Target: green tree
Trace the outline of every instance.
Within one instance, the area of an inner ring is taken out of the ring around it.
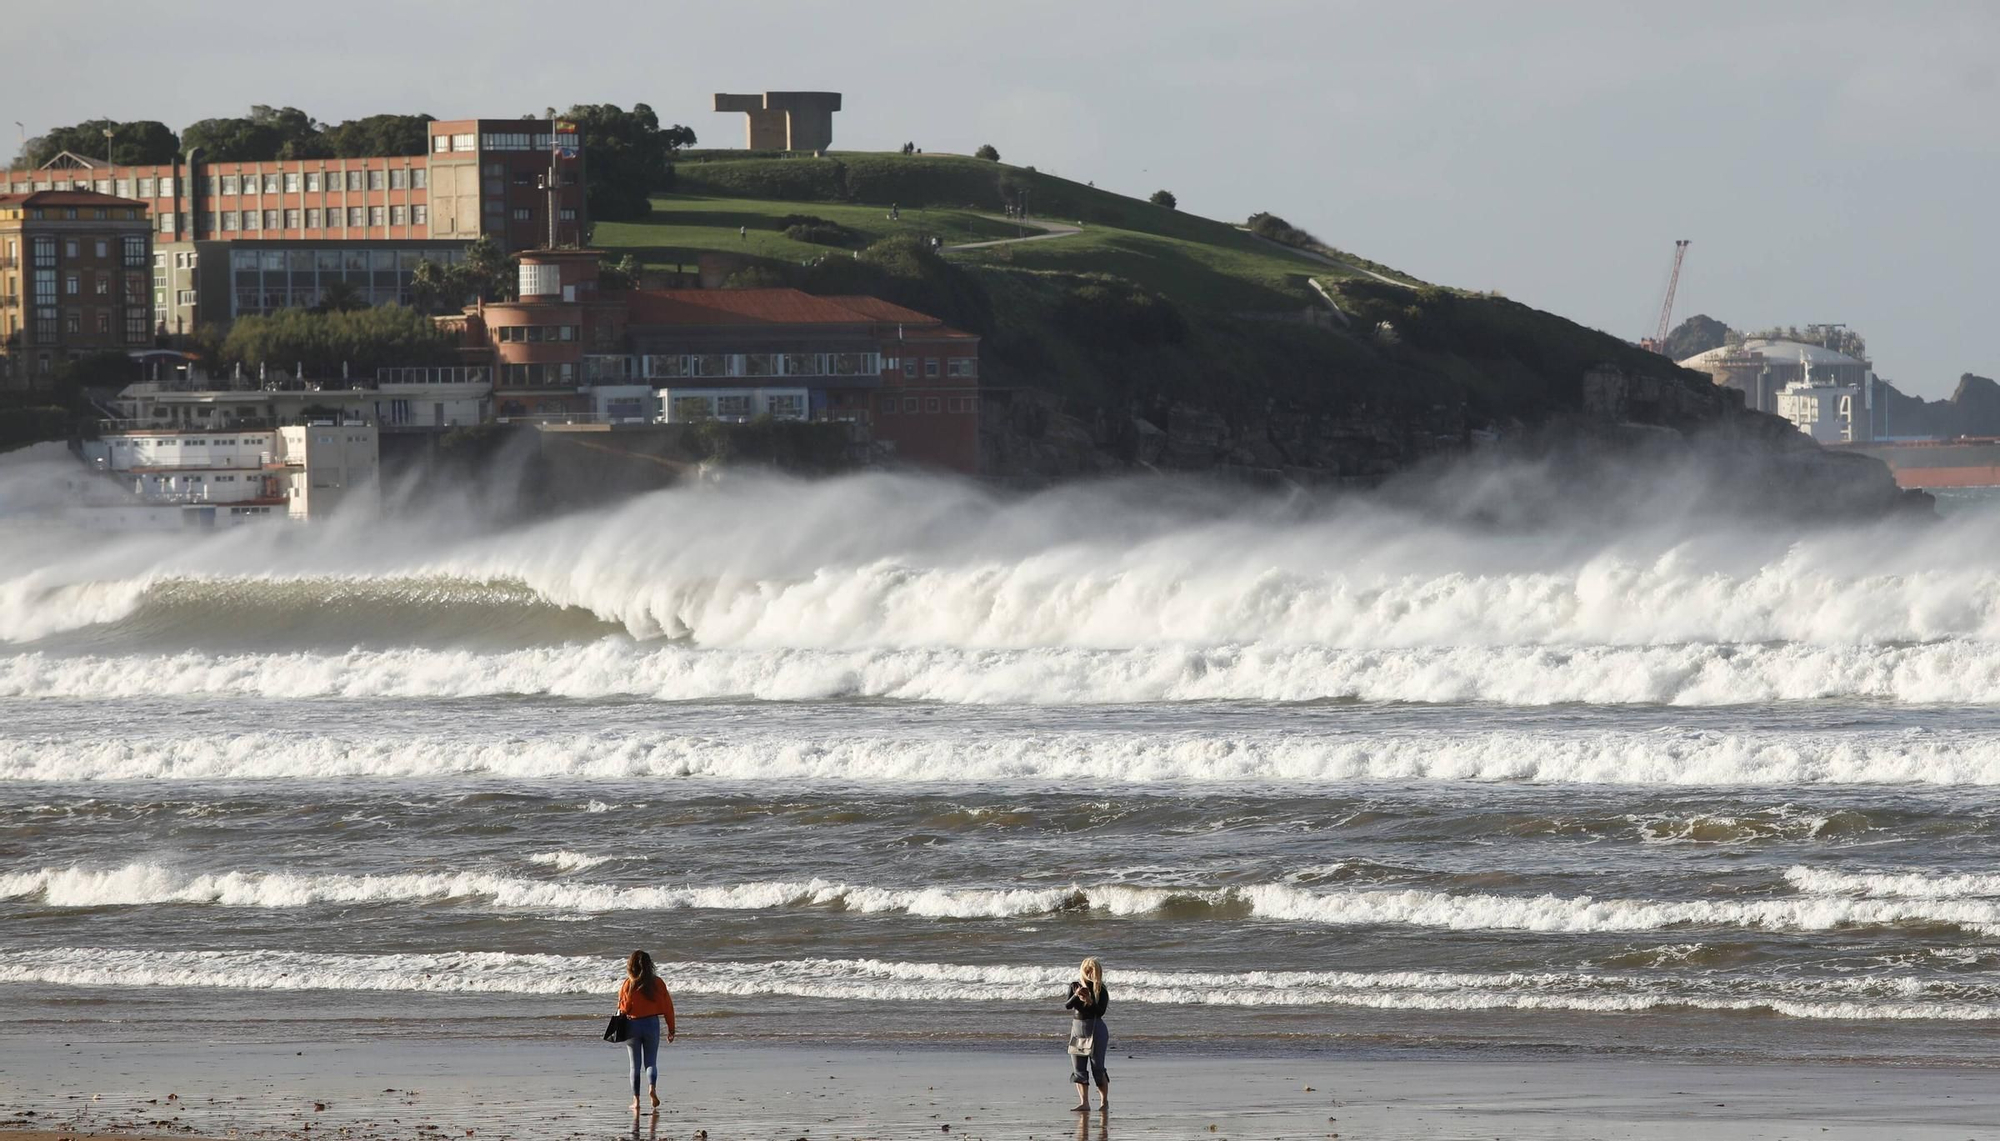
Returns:
[[[378,114],[323,128],[320,134],[331,157],[354,158],[378,156],[426,155],[430,147],[428,125],[434,120],[432,115]]]
[[[599,291],[633,290],[639,286],[642,272],[640,264],[633,255],[627,254],[615,261],[600,264],[599,273]]]
[[[998,162],[1001,158],[1000,154],[994,146],[989,143],[981,145],[974,153],[974,157],[990,161]]]
[[[1153,193],[1148,199],[1152,204],[1163,207],[1169,210],[1175,210],[1177,206],[1176,196],[1168,190],[1162,189]]]
[[[204,162],[220,162],[331,157],[321,132],[321,126],[303,112],[291,107],[277,108],[256,104],[248,117],[207,119],[191,125],[183,131],[181,141],[185,149],[200,148]]]
[[[309,376],[339,376],[344,365],[357,378],[372,375],[376,368],[452,364],[457,358],[456,342],[427,317],[397,304],[348,311],[282,310],[270,314],[237,318],[217,355],[221,366],[229,369],[240,364],[248,374],[260,364],[285,371],[302,364]]]
[[[456,267],[424,259],[413,270],[411,286],[413,305],[420,313],[429,314],[452,311],[463,304],[466,293],[464,276],[456,271]]]
[[[558,117],[576,123],[583,139],[583,160],[586,167],[588,212],[594,221],[641,220],[651,212],[650,193],[670,187],[673,177],[673,156],[678,150],[696,143],[695,131],[680,125],[662,128],[652,107],[637,102],[629,112],[613,104],[577,104]]]
[[[360,293],[357,287],[345,280],[334,280],[321,294],[319,302],[313,307],[313,311],[322,313],[358,311],[369,307],[369,303]]]
[[[513,263],[490,236],[483,236],[467,246],[463,261],[454,268],[462,285],[460,296],[474,296],[487,301],[507,300],[514,296],[517,276]]]
[[[108,128],[114,132],[109,151],[111,161],[118,164],[162,164],[172,162],[178,153],[180,139],[162,123],[148,120],[123,122],[100,118],[57,129],[26,141],[16,164],[25,167],[39,167],[62,151],[69,151],[89,158],[100,159],[106,157],[106,141],[102,132]]]

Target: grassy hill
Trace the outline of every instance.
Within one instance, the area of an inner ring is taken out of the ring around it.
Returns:
[[[1331,475],[1375,475],[1463,441],[1474,428],[1532,422],[1579,408],[1582,372],[1604,360],[1638,371],[1674,373],[1672,365],[1615,338],[1509,300],[1430,286],[1315,240],[1310,252],[1261,238],[1240,226],[1165,208],[1024,168],[959,156],[839,153],[823,157],[709,154],[679,164],[675,192],[655,197],[650,218],[597,225],[593,244],[654,267],[690,266],[703,250],[732,251],[763,267],[762,278],[821,292],[871,292],[943,317],[984,336],[988,388],[1046,395],[1007,431],[1064,435],[1071,453],[1085,436],[1105,467],[1133,462],[1302,470]],[[1008,204],[1025,200],[1030,218],[1081,227],[1064,236],[931,254],[929,238],[951,246],[1035,233],[1002,216]],[[784,222],[804,214],[838,227],[834,245],[786,236]],[[1026,472],[1088,460],[1054,459],[1015,439]],[[1334,320],[1314,281],[1334,295],[1347,319]]]

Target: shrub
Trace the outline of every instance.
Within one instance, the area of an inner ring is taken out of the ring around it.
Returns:
[[[776,225],[785,235],[793,240],[824,245],[845,247],[859,244],[860,234],[838,223],[812,215],[790,214],[778,219]]]
[[[989,143],[981,145],[974,153],[974,157],[990,161],[999,162],[1001,157],[997,149]]]
[[[1162,189],[1153,193],[1148,199],[1152,204],[1163,207],[1169,210],[1177,209],[1177,200],[1174,194],[1167,190]]]

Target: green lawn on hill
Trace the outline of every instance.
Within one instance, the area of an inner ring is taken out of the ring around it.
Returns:
[[[1031,217],[1083,226],[1079,234],[951,254],[969,264],[1075,274],[1113,274],[1192,308],[1226,312],[1295,310],[1318,304],[1307,279],[1338,280],[1351,272],[1261,240],[1229,224],[1169,209],[1037,172],[959,156],[838,153],[828,157],[707,159],[678,167],[679,193],[654,197],[652,216],[642,221],[597,224],[594,244],[618,255],[631,254],[648,267],[691,265],[701,250],[732,251],[771,262],[795,265],[837,249],[787,238],[776,225],[787,214],[811,214],[848,227],[861,236],[861,245],[900,233],[940,237],[947,245],[1019,236],[1023,230],[997,216],[1025,194]],[[900,222],[887,218],[892,203],[900,211]]]

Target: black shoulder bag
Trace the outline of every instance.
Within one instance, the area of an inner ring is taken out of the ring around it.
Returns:
[[[603,1033],[603,1038],[605,1042],[620,1043],[627,1041],[630,1037],[630,1019],[621,1013],[612,1015]]]

